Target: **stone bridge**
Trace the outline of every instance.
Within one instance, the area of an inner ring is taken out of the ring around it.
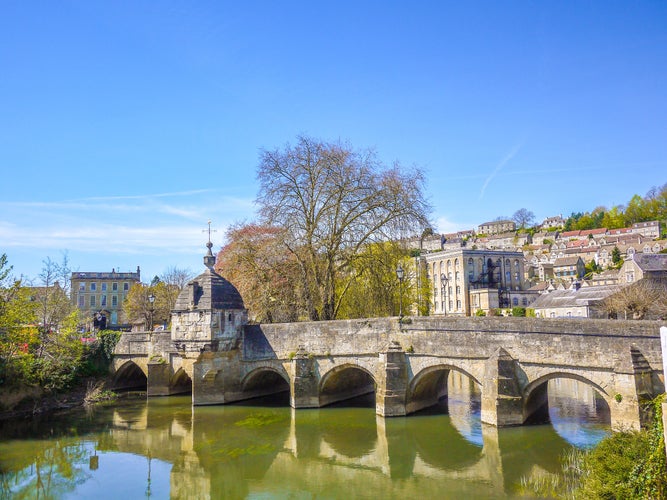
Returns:
[[[609,405],[612,428],[638,429],[645,421],[641,403],[664,391],[659,322],[638,321],[513,318],[471,318],[413,317],[404,319],[390,318],[245,326],[232,349],[219,351],[214,344],[175,341],[169,332],[124,334],[116,348],[113,367],[116,386],[121,387],[144,382],[149,396],[192,392],[193,405],[222,404],[289,390],[291,406],[295,408],[319,407],[375,391],[376,414],[383,416],[404,416],[435,404],[447,395],[447,377],[452,370],[470,377],[481,388],[481,417],[483,422],[499,426],[519,425],[548,416],[547,381],[556,378],[572,378],[592,386]]]

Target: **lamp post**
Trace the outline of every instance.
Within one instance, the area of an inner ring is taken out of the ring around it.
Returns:
[[[404,277],[404,271],[400,264],[399,264],[396,270],[396,274],[399,281],[399,322],[401,321],[403,317],[402,310],[402,285]]]
[[[152,293],[148,296],[148,300],[150,305],[149,313],[150,311],[150,318],[149,331],[152,331],[153,327],[153,321],[154,305],[155,297]]]
[[[441,285],[442,296],[443,308],[443,312],[445,316],[446,314],[446,302],[447,304],[446,290],[448,279],[445,273],[441,273],[440,277]]]

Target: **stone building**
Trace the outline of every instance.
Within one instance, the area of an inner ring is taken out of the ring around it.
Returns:
[[[557,289],[541,295],[529,306],[534,309],[537,317],[546,318],[607,318],[607,313],[602,306],[604,299],[616,292],[619,288],[615,285],[604,285],[585,287],[574,286],[568,289]]]
[[[499,221],[484,222],[478,226],[478,234],[485,234],[489,235],[502,233],[512,231],[516,231],[516,225],[514,221],[508,220],[497,220]]]
[[[555,260],[553,264],[553,273],[555,278],[562,280],[576,281],[584,276],[585,270],[585,265],[581,257],[577,256],[567,256]]]
[[[555,228],[559,228],[565,226],[565,219],[563,219],[562,214],[557,215],[559,216],[554,216],[545,218],[540,227],[544,230],[544,229]]]
[[[640,234],[645,237],[652,239],[656,239],[660,238],[661,234],[661,225],[659,221],[649,221],[645,222],[640,222],[632,224],[631,231],[636,234]]]
[[[433,287],[432,310],[434,314],[469,316],[475,314],[478,309],[487,312],[493,309],[521,306],[526,308],[535,297],[535,294],[527,291],[524,280],[524,258],[522,252],[485,250],[476,250],[461,248],[456,250],[433,253],[425,256],[427,274]]]
[[[226,351],[236,348],[243,326],[248,322],[248,314],[239,291],[227,280],[214,271],[215,259],[211,252],[212,242],[207,242],[208,252],[204,259],[206,270],[188,283],[180,293],[172,311],[172,341],[180,350],[198,352],[205,350]]]
[[[140,282],[140,269],[137,265],[137,272],[116,272],[114,268],[109,272],[73,272],[71,276],[71,294],[70,299],[90,322],[90,324],[100,328],[108,327],[117,328],[127,326],[127,321],[122,311],[122,304],[132,285]]]
[[[624,284],[630,284],[645,279],[667,283],[667,254],[656,254],[634,253],[631,257],[624,262],[619,272],[619,283]]]

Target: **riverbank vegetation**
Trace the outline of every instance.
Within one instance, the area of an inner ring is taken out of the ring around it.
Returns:
[[[0,412],[8,412],[28,403],[34,408],[44,399],[73,389],[86,383],[89,378],[106,376],[113,349],[120,333],[111,331],[98,332],[94,337],[83,337],[78,328],[81,321],[78,310],[67,298],[66,291],[55,279],[59,267],[49,260],[45,262],[44,275],[44,286],[26,286],[21,279],[14,279],[10,275],[12,269],[3,254],[0,258]]]
[[[650,403],[653,416],[650,428],[639,431],[616,432],[603,439],[596,447],[589,450],[570,449],[563,458],[563,474],[559,477],[553,477],[523,481],[524,492],[529,496],[536,495],[543,498],[624,500],[629,499],[652,499],[667,498],[667,470],[662,413],[662,403],[665,399],[664,394]]]

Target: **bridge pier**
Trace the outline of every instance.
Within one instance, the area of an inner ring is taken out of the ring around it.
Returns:
[[[380,368],[376,391],[376,414],[385,417],[402,416],[406,416],[406,398],[408,382],[407,357],[399,343],[394,341],[390,345],[387,351],[379,354],[380,358]]]
[[[309,356],[301,347],[292,360],[292,369],[293,377],[290,384],[290,404],[292,408],[316,408],[320,406],[319,395],[319,381],[315,374],[315,363],[313,358]]]
[[[172,372],[172,368],[170,364],[164,363],[148,363],[147,390],[147,396],[166,396],[171,395],[170,387],[170,383]]]
[[[522,425],[524,421],[523,412],[523,399],[521,395],[519,382],[517,378],[517,363],[504,348],[498,348],[494,354],[487,360],[482,384],[481,421],[499,427]]]

